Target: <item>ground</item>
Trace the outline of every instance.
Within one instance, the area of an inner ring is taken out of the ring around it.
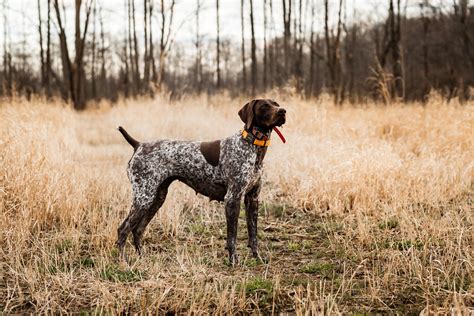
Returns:
[[[265,162],[265,175],[259,213],[259,238],[263,261],[252,259],[246,241],[247,234],[243,205],[239,226],[238,253],[241,261],[237,267],[229,267],[225,245],[225,219],[222,205],[199,195],[182,184],[172,184],[166,203],[149,226],[143,241],[144,255],[138,258],[129,242],[127,249],[131,264],[119,260],[115,244],[117,227],[126,216],[132,197],[125,169],[133,150],[115,129],[120,124],[139,140],[152,140],[160,138],[213,140],[233,133],[242,127],[236,112],[247,100],[229,98],[223,95],[168,102],[163,99],[123,101],[114,106],[101,104],[79,114],[60,102],[7,100],[0,104],[0,274],[0,309],[7,313],[32,312],[124,312],[153,311],[221,313],[228,312],[362,313],[367,312],[398,312],[402,314],[472,312],[474,304],[473,268],[474,108],[472,104],[462,105],[433,97],[428,103],[386,106],[375,103],[335,107],[327,100],[310,101],[288,96],[274,97],[288,109],[288,122],[282,130],[288,141],[285,145],[275,136]]]

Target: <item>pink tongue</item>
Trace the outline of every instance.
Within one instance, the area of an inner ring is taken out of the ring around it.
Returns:
[[[277,134],[280,138],[283,143],[286,143],[286,140],[280,131],[277,127],[273,127],[273,129]]]

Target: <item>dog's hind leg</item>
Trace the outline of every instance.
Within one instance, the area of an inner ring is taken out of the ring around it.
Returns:
[[[125,243],[129,233],[133,230],[153,211],[155,203],[158,199],[158,188],[161,186],[159,181],[153,183],[147,182],[132,182],[133,190],[133,201],[128,216],[119,227],[117,233],[118,233],[117,244],[121,257],[126,259],[124,251]]]
[[[152,207],[147,210],[145,215],[143,216],[138,224],[132,228],[133,243],[138,254],[140,255],[142,254],[141,249],[141,239],[146,228],[149,223],[154,216],[163,204],[167,196],[168,190],[169,185],[173,182],[173,178],[169,178],[162,183],[159,187],[154,201]]]

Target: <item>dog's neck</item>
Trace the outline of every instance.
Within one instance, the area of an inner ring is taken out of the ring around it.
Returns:
[[[245,125],[241,133],[242,135],[243,140],[252,145],[259,147],[268,147],[270,144],[271,132],[273,131],[270,129],[266,129],[256,126],[252,125],[250,128],[246,128]]]
[[[257,155],[256,162],[256,167],[261,168],[265,156],[269,145],[270,145],[270,141],[272,129],[266,129],[256,126],[252,126],[248,129],[244,127],[242,134],[242,138],[248,143],[253,146],[255,146]]]
[[[272,129],[269,129],[256,126],[251,126],[251,128],[247,130],[250,133],[257,139],[260,140],[270,140]]]

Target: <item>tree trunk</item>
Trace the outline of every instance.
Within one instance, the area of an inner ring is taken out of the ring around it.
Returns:
[[[100,73],[101,80],[101,84],[102,86],[106,85],[106,79],[107,75],[106,71],[105,50],[105,37],[103,20],[102,9],[102,4],[99,9],[99,19],[101,31],[100,35],[101,39],[100,60],[101,58],[101,75]],[[103,86],[102,89],[104,88]],[[108,93],[108,88],[107,91]]]
[[[256,95],[257,85],[257,67],[256,46],[255,36],[254,25],[254,19],[253,4],[253,0],[249,0],[250,4],[250,12],[251,34],[251,48],[252,70],[252,94],[255,98]]]
[[[132,10],[131,1],[133,0],[126,0],[127,2],[127,26],[128,24],[127,33],[128,53],[130,74],[129,78],[126,80],[130,83],[131,79],[133,81],[135,77],[135,73],[136,71],[134,65],[135,65],[134,60],[133,54],[132,31]],[[136,95],[135,86],[135,85],[130,84],[131,87],[132,85],[132,93]]]
[[[404,98],[402,69],[400,51],[400,40],[401,36],[400,29],[400,0],[397,1],[397,13],[395,17],[395,13],[393,1],[394,0],[390,0],[390,4],[389,8],[390,16],[391,34],[392,68],[394,78],[395,86],[394,92],[396,98]]]
[[[52,67],[51,64],[51,10],[51,0],[47,0],[47,6],[48,4],[47,13],[48,17],[47,22],[47,33],[46,54],[45,76],[45,84],[47,91],[47,97],[50,98],[51,96],[51,91],[50,76]]]
[[[82,4],[82,0],[75,0],[75,47],[76,55],[72,64],[69,54],[68,44],[66,34],[63,25],[60,12],[58,0],[54,0],[54,6],[58,23],[61,52],[63,67],[63,75],[65,82],[67,79],[67,85],[69,88],[69,92],[73,105],[76,110],[83,110],[85,107],[85,89],[84,91],[85,74],[83,64],[83,56],[85,44],[85,39],[87,32],[91,10],[91,1],[88,6],[86,3],[86,17],[84,23],[84,29],[81,33],[80,18],[80,12]]]
[[[310,67],[309,80],[306,93],[307,97],[312,97],[314,94],[314,77],[315,55],[315,43],[314,38],[315,34],[314,29],[314,20],[315,12],[314,3],[312,3],[311,10],[311,19],[310,40]]]
[[[244,34],[245,30],[244,15],[244,0],[241,0],[241,48],[242,68],[242,86],[243,92],[245,95],[247,88],[247,81],[246,68],[245,47],[245,41]]]
[[[149,20],[148,13],[148,6],[149,0],[144,0],[144,54],[143,58],[144,66],[144,71],[143,80],[145,85],[148,85],[150,73],[149,68],[148,45],[149,41],[148,36],[148,18]]]
[[[263,89],[264,91],[267,87],[267,77],[268,73],[267,64],[267,16],[267,1],[263,0],[263,50],[264,48],[263,55]]]
[[[172,25],[173,21],[174,12],[174,8],[177,0],[172,0],[171,3],[169,16],[168,27],[166,24],[166,16],[164,0],[161,0],[161,9],[162,21],[161,28],[160,51],[159,59],[160,65],[160,76],[158,85],[158,89],[161,90],[163,85],[165,81],[166,69],[166,52],[170,45],[171,46],[170,42]]]
[[[73,100],[75,109],[80,110],[84,109],[85,106],[84,91],[85,93],[83,84],[85,79],[85,75],[83,67],[83,55],[84,43],[81,36],[81,26],[80,13],[82,4],[82,0],[76,0],[75,3],[75,51],[76,53],[72,70],[74,96]]]
[[[135,7],[135,0],[132,0],[132,18],[133,32],[134,60],[135,76],[134,80],[135,86],[135,91],[138,93],[140,90],[141,84],[140,86],[140,82],[141,76],[140,78],[139,57],[139,52],[138,41],[136,32],[136,28]]]
[[[220,63],[220,30],[219,11],[219,0],[216,0],[216,23],[217,31],[216,46],[217,54],[216,58],[217,66],[216,72],[217,70],[217,82],[216,86],[219,90],[221,86],[221,82]]]
[[[161,8],[162,22],[161,29],[160,48],[159,61],[160,69],[159,84],[158,84],[160,91],[162,88],[162,84],[164,83],[165,71],[165,60],[164,56],[165,52],[165,26],[166,18],[164,0],[161,0]]]
[[[46,68],[44,55],[43,42],[42,20],[41,15],[41,9],[40,0],[37,0],[38,16],[38,24],[39,40],[40,52],[41,72],[41,85],[43,89],[45,87],[46,75]]]
[[[91,49],[92,53],[91,68],[91,76],[92,94],[92,98],[95,99],[97,98],[97,91],[96,70],[96,40],[97,24],[96,26],[97,17],[96,2],[94,2],[93,15],[93,26],[92,45]]]
[[[336,32],[336,36],[333,33],[331,37],[329,30],[329,7],[328,0],[324,0],[325,14],[325,23],[324,27],[326,46],[326,63],[330,79],[330,90],[334,97],[335,104],[339,104],[342,99],[341,71],[340,56],[340,40],[342,25],[342,19],[341,15],[342,11],[342,0],[339,1],[338,20]]]
[[[298,29],[298,34],[295,28],[295,67],[294,74],[296,78],[296,90],[301,93],[302,87],[301,83],[303,78],[302,71],[303,48],[303,41],[302,18],[303,14],[302,5],[303,0],[299,0]],[[296,18],[295,21],[296,24]]]
[[[200,27],[200,16],[201,4],[201,0],[197,0],[196,17],[195,15],[196,23],[196,40],[195,44],[196,50],[196,56],[194,74],[195,85],[197,88],[198,93],[201,93],[202,89],[202,54],[201,50]]]
[[[3,46],[4,50],[3,57],[3,73],[4,81],[2,85],[6,90],[5,94],[10,97],[12,96],[13,83],[12,82],[11,51],[11,47],[9,50],[7,41],[8,35],[8,15],[7,10],[6,1],[4,0],[2,5],[3,7],[3,23],[4,21],[3,29],[4,41]]]
[[[153,1],[155,0],[150,0],[149,5],[149,64],[151,68],[151,80],[155,83],[156,83],[157,77],[155,59],[154,53],[153,32],[152,25],[153,13],[154,5]]]
[[[284,34],[283,38],[284,42],[284,71],[282,72],[284,76],[285,80],[289,79],[288,78],[289,58],[289,43],[291,36],[291,10],[292,4],[291,0],[288,0],[288,8],[287,5],[287,0],[282,0],[283,10],[283,14]]]

